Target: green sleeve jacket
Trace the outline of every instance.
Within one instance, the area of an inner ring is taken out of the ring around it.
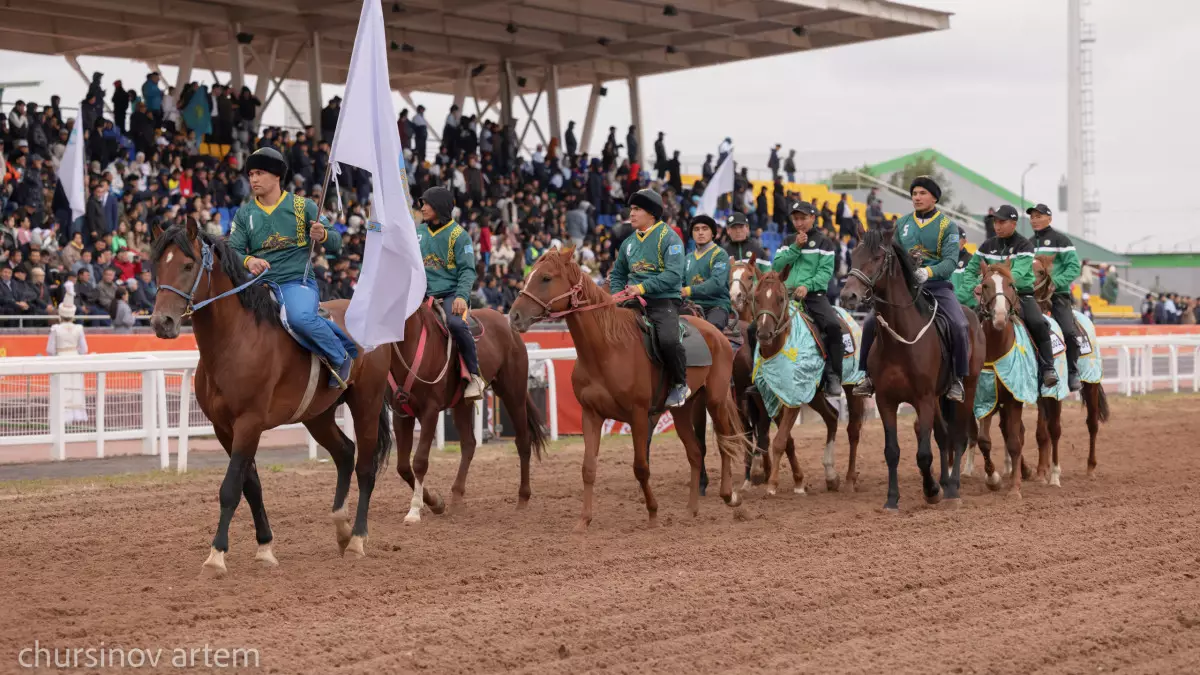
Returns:
[[[956,268],[961,247],[957,227],[947,216],[935,210],[930,218],[922,220],[911,214],[903,216],[896,224],[896,236],[902,248],[909,253],[919,253],[921,257],[921,265],[929,272],[929,280],[949,281],[953,272]]]
[[[427,295],[440,298],[452,294],[457,298],[468,299],[477,276],[473,246],[470,236],[455,220],[432,230],[424,223],[418,226],[417,234],[427,278]]]
[[[1050,227],[1033,233],[1035,256],[1053,256],[1053,266],[1051,272],[1051,279],[1055,287],[1055,294],[1070,294],[1071,284],[1079,278],[1082,268],[1080,259],[1071,239],[1066,235]]]
[[[243,265],[252,257],[261,258],[271,265],[263,275],[264,280],[282,284],[302,279],[309,260],[309,222],[318,220],[318,207],[312,200],[283,192],[279,202],[272,206],[264,205],[255,198],[238,209],[231,225],[229,244],[242,258]],[[327,236],[339,236],[331,229],[327,229]]]
[[[610,276],[610,292],[614,294],[625,289],[629,285],[637,285],[644,297],[656,299],[680,299],[686,267],[683,243],[670,227],[660,221],[643,232],[636,231],[622,242]]]
[[[977,304],[977,300],[974,293],[975,285],[969,285],[966,275],[966,267],[974,256],[963,248],[960,253],[956,269],[952,274],[951,281],[954,286],[956,296],[960,303],[972,309],[976,308]]]
[[[689,298],[701,307],[731,309],[729,290],[729,254],[715,243],[710,243],[707,248],[686,256],[685,280]]]
[[[836,247],[830,239],[814,228],[807,233],[808,239],[804,245],[793,244],[777,251],[772,266],[773,271],[781,273],[787,266],[791,268],[785,283],[788,290],[793,291],[802,286],[812,293],[826,292],[833,275],[836,256]]]
[[[981,282],[980,263],[985,262],[989,265],[1004,265],[1008,267],[1013,278],[1014,286],[1018,294],[1027,295],[1033,293],[1035,278],[1032,266],[1034,255],[1034,249],[1031,243],[1017,232],[1007,239],[996,237],[987,240],[981,245],[966,267],[963,283],[967,283],[972,291]]]

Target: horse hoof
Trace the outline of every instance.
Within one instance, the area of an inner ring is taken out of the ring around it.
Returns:
[[[958,510],[961,506],[962,500],[958,497],[944,499],[943,507],[948,510]]]
[[[647,522],[647,527],[651,529],[657,528],[660,524],[656,515],[649,515]]]
[[[1022,500],[1022,495],[1020,489],[1011,489],[1007,494],[1008,498],[1016,500]]]
[[[858,478],[847,476],[845,482],[846,491],[852,493],[857,492],[859,487],[857,479]]]
[[[343,554],[351,536],[351,528],[347,509],[344,507],[330,514],[331,521],[334,522],[337,541],[340,550]]]
[[[351,537],[350,541],[343,555],[349,554],[349,556],[355,559],[361,559],[365,557],[365,537],[356,535]]]
[[[885,505],[881,510],[882,513],[886,515],[899,515],[900,511],[898,506],[889,506]]]
[[[775,496],[777,492],[776,488],[772,487],[768,487],[766,492],[767,496]]]
[[[932,495],[925,495],[925,501],[930,505],[937,505],[943,500],[943,494],[940,490]]]
[[[588,531],[589,523],[585,520],[580,520],[573,529],[573,535],[585,535]]]
[[[529,500],[528,496],[523,498],[519,498],[516,508],[519,511],[523,511],[527,509],[529,504]]]
[[[264,567],[274,567],[279,564],[273,553],[271,543],[258,545],[254,560]]]
[[[725,503],[729,506],[735,508],[742,504],[742,499],[740,495],[735,491],[728,497],[724,498]]]
[[[986,480],[987,487],[992,491],[998,491],[1001,487],[1002,479],[999,473],[994,472],[989,474]]]
[[[793,488],[793,493],[797,495],[802,495],[802,496],[807,494],[806,487],[802,485],[801,486],[797,486]]]
[[[219,579],[224,577],[227,573],[227,569],[224,560],[225,553],[211,547],[209,555],[202,567],[201,573],[202,577],[210,579]]]
[[[751,481],[749,479],[745,480],[742,487],[742,491],[748,491],[751,489],[752,485]]]
[[[1093,468],[1088,468],[1086,476],[1089,480],[1095,480],[1097,476],[1096,475],[1096,470],[1093,466]]]
[[[841,486],[842,480],[840,476],[836,476],[832,479],[827,479],[826,482],[827,492],[838,492]]]
[[[433,493],[434,503],[428,506],[429,510],[436,515],[441,515],[445,513],[447,506],[445,501],[439,494]]]
[[[421,520],[420,508],[412,508],[404,518],[404,524],[419,524]]]

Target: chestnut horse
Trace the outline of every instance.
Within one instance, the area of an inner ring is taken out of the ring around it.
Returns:
[[[435,514],[443,513],[445,505],[440,495],[424,485],[430,448],[435,436],[438,418],[444,410],[452,409],[461,449],[459,469],[451,488],[451,505],[460,504],[465,494],[466,479],[476,446],[473,421],[474,402],[462,399],[464,383],[460,375],[458,349],[427,301],[406,320],[404,342],[392,344],[391,375],[398,388],[393,421],[398,448],[397,472],[414,491],[405,523],[420,523],[423,502]],[[528,352],[520,336],[500,313],[490,309],[479,309],[470,313],[482,329],[476,344],[480,374],[505,405],[516,428],[516,444],[520,462],[519,508],[525,507],[530,497],[530,457],[534,452],[540,460],[546,440],[539,413],[528,391]],[[409,460],[412,449],[415,424],[419,419],[421,426],[415,457],[411,466]]]
[[[899,403],[908,402],[917,410],[917,463],[922,475],[924,497],[928,503],[936,504],[942,499],[959,500],[961,458],[970,435],[976,382],[984,360],[984,344],[977,317],[967,311],[969,372],[964,381],[964,402],[958,403],[943,397],[952,366],[935,329],[935,309],[920,290],[909,255],[894,240],[894,230],[868,230],[852,254],[852,269],[840,297],[850,304],[873,299],[879,327],[866,369],[875,386],[876,403],[885,431],[885,455],[889,476],[888,495],[883,510],[895,513],[899,508],[898,468],[900,453],[896,422]],[[933,479],[930,432],[934,434],[940,450],[941,468],[940,482]]]
[[[582,473],[584,487],[582,512],[575,531],[584,533],[592,520],[594,487],[602,424],[606,418],[630,424],[634,449],[633,471],[642,488],[650,525],[656,525],[658,505],[649,483],[648,449],[653,429],[651,420],[663,406],[666,392],[656,385],[662,378],[661,369],[652,362],[643,345],[640,317],[633,311],[616,306],[614,298],[595,284],[573,259],[574,248],[543,253],[528,275],[520,295],[509,311],[509,321],[521,333],[541,319],[565,317],[578,356],[572,374],[573,390],[582,407],[585,450]],[[698,441],[690,424],[696,406],[704,406],[713,419],[721,458],[720,495],[729,506],[737,506],[742,502],[732,482],[732,463],[742,461],[743,431],[729,387],[732,375],[733,351],[726,337],[715,327],[705,321],[686,316],[692,330],[700,332],[710,352],[712,366],[688,367],[688,384],[695,394],[672,412],[691,467],[688,511],[696,516],[699,508],[699,487],[702,463]]]
[[[225,240],[198,231],[191,219],[186,226],[177,225],[164,232],[155,227],[152,257],[158,284],[152,322],[157,337],[171,340],[179,336],[182,318],[190,314],[200,358],[195,373],[195,396],[230,460],[219,494],[220,519],[203,572],[214,577],[224,576],[229,524],[244,493],[252,514],[259,548],[254,559],[267,567],[277,564],[272,549],[273,536],[264,507],[262,489],[254,459],[262,432],[284,424],[302,422],[333,459],[338,472],[332,511],[340,550],[362,558],[371,496],[377,473],[384,467],[391,445],[386,404],[389,351],[380,348],[354,359],[346,390],[329,387],[315,357],[300,346],[282,327],[278,309],[268,288],[251,280],[238,257]],[[355,453],[355,444],[340,431],[335,419],[336,408],[344,401],[349,407],[358,444],[373,451]],[[353,529],[345,505],[352,470],[358,477],[359,497]],[[334,301],[322,305],[343,328],[347,301]]]

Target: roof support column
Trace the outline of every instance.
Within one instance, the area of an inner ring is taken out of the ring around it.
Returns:
[[[270,48],[265,60],[260,60],[255,52],[251,50],[252,55],[259,65],[254,95],[260,102],[266,102],[268,86],[271,84],[278,51],[279,41],[276,37],[271,42]],[[260,104],[253,127],[258,130],[261,118],[266,106]]]
[[[500,103],[501,124],[507,128],[511,126],[513,121],[512,108],[512,97],[510,63],[505,59],[500,65],[499,81],[500,87],[499,95]]]
[[[470,77],[470,66],[464,64],[454,82],[454,92],[453,105],[457,107],[461,115],[465,115],[464,104]]]
[[[181,53],[179,61],[179,69],[176,78],[176,85],[182,93],[182,87],[191,81],[193,67],[200,40],[200,31],[197,29],[191,29],[187,44]],[[186,102],[178,102],[183,105]]]
[[[241,32],[241,24],[236,22],[233,26],[233,33],[230,37],[230,66],[231,80],[230,84],[235,92],[239,92],[245,83],[245,56],[243,45],[237,40],[237,34]]]
[[[584,125],[579,149],[581,153],[588,153],[594,125],[596,113],[601,95],[602,83],[598,78],[592,85],[585,117]]]
[[[639,86],[639,78],[636,76],[629,76],[628,83],[631,111],[631,122],[635,128],[635,136],[637,143],[637,156],[632,158],[636,162],[641,165],[644,152],[643,131]]]
[[[310,123],[314,130],[314,135],[321,140],[333,140],[322,138],[321,120],[322,104],[322,95],[321,90],[322,82],[320,44],[319,31],[312,31],[310,38],[308,65],[309,80],[308,84],[310,109]]]
[[[551,65],[546,68],[545,85],[547,92],[548,111],[551,143],[561,146],[563,142],[561,126],[559,99],[559,82],[557,66]]]

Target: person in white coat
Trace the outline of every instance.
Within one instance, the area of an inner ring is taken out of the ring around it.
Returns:
[[[76,308],[74,302],[74,293],[69,291],[57,310],[61,321],[51,328],[46,353],[51,356],[69,357],[87,353],[87,344],[82,326],[74,322]],[[77,423],[85,423],[88,419],[84,386],[84,376],[80,374],[62,374],[64,416],[66,424]]]

